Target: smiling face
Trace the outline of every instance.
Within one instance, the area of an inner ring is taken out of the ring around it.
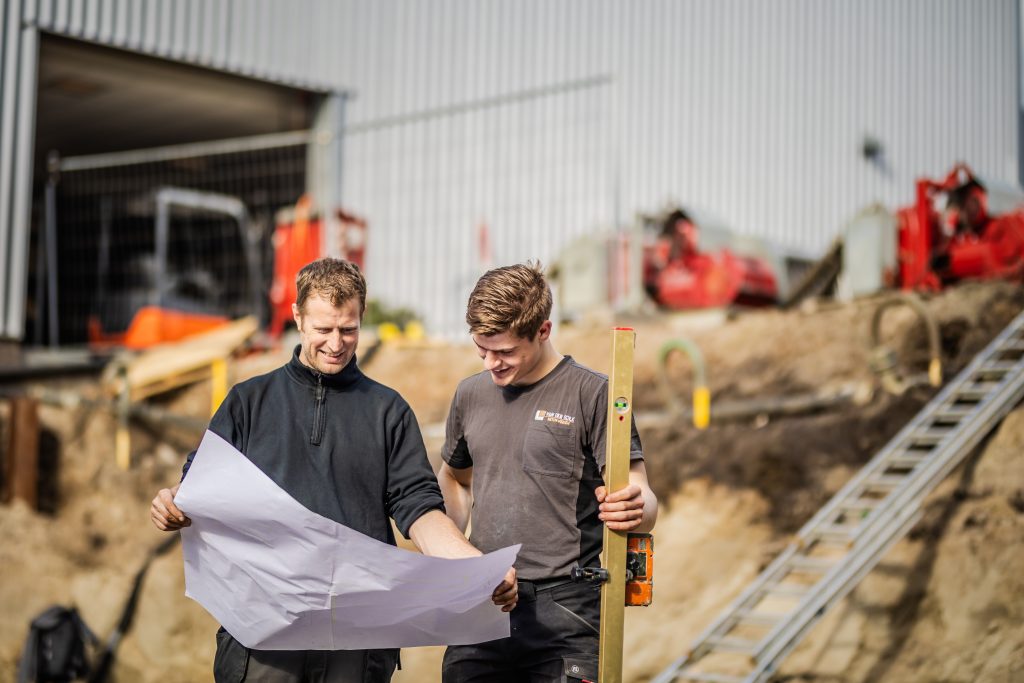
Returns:
[[[321,373],[332,375],[341,372],[351,360],[357,350],[361,320],[359,299],[355,298],[348,299],[336,307],[317,293],[305,300],[302,311],[293,303],[293,315],[299,332],[301,348],[300,359],[303,364]]]
[[[472,337],[485,368],[490,374],[493,382],[500,387],[530,385],[544,377],[551,368],[550,355],[546,344],[551,332],[551,321],[545,321],[532,341],[508,331],[491,335],[474,334]]]

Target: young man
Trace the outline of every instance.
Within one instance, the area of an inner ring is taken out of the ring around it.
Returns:
[[[364,376],[355,363],[361,320],[365,308],[366,284],[357,266],[346,261],[326,257],[305,266],[297,276],[297,300],[292,309],[301,341],[289,363],[277,370],[235,385],[213,418],[209,429],[228,441],[306,508],[380,541],[395,544],[389,518],[428,555],[463,558],[480,554],[444,514],[442,497],[430,467],[416,419],[400,394]],[[393,677],[398,650],[338,651],[257,651],[244,648],[222,628],[218,633],[214,669],[215,681],[274,683],[385,683]],[[177,487],[161,490],[151,504],[151,519],[160,530],[173,531],[191,523],[173,502]],[[503,583],[494,590],[493,601],[507,612],[515,606],[517,592],[514,570],[510,570]],[[196,453],[191,453],[184,467],[183,480]]]
[[[469,298],[466,319],[485,370],[460,382],[448,418],[439,479],[449,517],[465,532],[472,511],[472,543],[484,552],[514,543],[523,543],[515,566],[520,584],[518,605],[511,615],[511,637],[485,643],[447,648],[443,668],[444,683],[559,682],[597,675],[600,586],[570,580],[572,566],[598,566],[604,524],[621,531],[650,531],[657,517],[657,501],[648,484],[639,438],[633,425],[629,486],[608,494],[603,486],[608,379],[557,353],[551,341],[551,292],[538,265],[523,264],[490,270],[479,280]]]

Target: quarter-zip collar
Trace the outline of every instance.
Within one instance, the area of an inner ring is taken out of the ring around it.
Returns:
[[[319,386],[331,389],[342,389],[354,385],[364,376],[357,364],[357,359],[355,355],[340,373],[332,374],[325,374],[311,368],[302,363],[300,359],[301,345],[297,345],[293,351],[292,357],[286,367],[288,375],[301,384],[314,388]]]
[[[287,373],[296,381],[312,390],[313,400],[312,420],[309,438],[311,445],[321,446],[327,420],[327,399],[328,389],[340,390],[356,384],[363,376],[358,367],[355,355],[340,373],[332,374],[322,373],[303,364],[300,359],[301,344],[293,352],[292,358],[286,367]]]

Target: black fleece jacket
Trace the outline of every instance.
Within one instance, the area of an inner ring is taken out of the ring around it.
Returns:
[[[238,384],[232,389],[212,419],[209,428],[230,443],[301,504],[312,511],[382,542],[395,543],[388,517],[392,517],[401,533],[408,536],[410,526],[423,514],[433,509],[443,510],[443,498],[428,461],[419,426],[409,406],[397,392],[363,375],[354,359],[338,374],[326,376],[300,363],[297,346],[288,365]],[[183,479],[196,453],[192,452],[185,463]]]

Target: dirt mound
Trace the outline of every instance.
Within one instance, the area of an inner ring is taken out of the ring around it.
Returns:
[[[87,623],[103,638],[110,633],[129,594],[134,576],[150,549],[164,537],[147,522],[149,502],[157,489],[177,479],[183,454],[140,430],[135,433],[137,464],[130,472],[122,472],[113,463],[113,419],[96,410],[74,414],[43,406],[40,420],[51,428],[61,444],[59,504],[54,515],[36,515],[20,504],[0,508],[0,561],[5,577],[0,586],[0,681],[14,681],[15,664],[31,617],[53,603],[77,605]],[[216,624],[198,605],[185,598],[180,550],[176,550],[152,565],[140,602],[133,630],[121,644],[113,682],[162,680],[186,683],[210,679]]]
[[[652,482],[664,505],[656,532],[656,605],[627,612],[627,681],[645,681],[669,663],[785,544],[792,533],[928,400],[934,389],[916,389],[898,397],[875,391],[869,400],[804,415],[717,423],[703,432],[672,418],[641,428]],[[787,661],[780,674],[794,681],[1011,680],[1021,677],[1024,581],[1013,568],[1022,566],[1024,412],[1018,411],[1007,419],[996,437],[932,496],[925,519]],[[1,562],[0,598],[0,683],[13,681],[15,664],[30,618],[51,603],[76,604],[101,637],[114,625],[145,552],[163,538],[148,522],[148,503],[157,489],[175,481],[194,435],[134,429],[135,467],[123,473],[113,463],[113,419],[101,411],[42,408],[41,418],[54,443],[53,514],[35,514],[18,505],[0,507]],[[666,410],[658,379],[663,373],[684,396],[693,387],[690,364],[676,357],[664,371],[656,362],[662,343],[683,334],[703,348],[713,399],[735,401],[831,389],[849,384],[875,385],[865,338],[877,299],[789,312],[763,311],[728,318],[711,314],[632,321],[638,331],[635,398],[640,416]],[[184,597],[180,550],[154,562],[141,599],[134,629],[122,643],[114,680],[120,683],[211,681],[215,623],[199,606]],[[458,379],[479,369],[479,360],[469,346],[383,347],[366,366],[367,374],[398,389],[414,408],[432,444]],[[927,306],[939,325],[948,378],[1024,306],[1024,291],[1008,285],[965,286],[928,300]],[[913,372],[923,369],[924,331],[909,309],[897,309],[887,315],[883,335]],[[610,349],[607,328],[559,330],[558,349],[606,372]],[[402,683],[439,680],[439,647],[403,652]],[[165,400],[176,410],[201,416],[208,404],[208,390],[199,385]],[[236,378],[278,366],[286,351],[235,365]],[[89,382],[64,382],[61,387],[88,394],[97,390]]]

